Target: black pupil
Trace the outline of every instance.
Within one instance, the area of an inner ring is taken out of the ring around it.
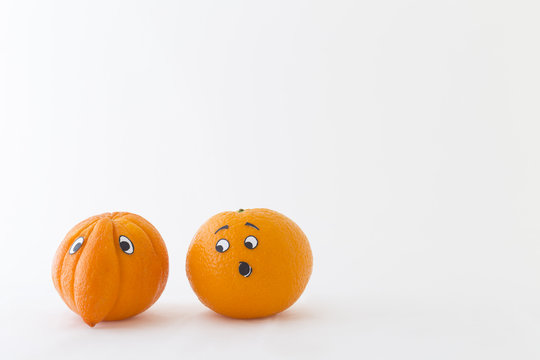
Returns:
[[[252,249],[253,247],[253,243],[249,241],[247,241],[246,240],[245,245],[248,249]]]
[[[121,249],[124,251],[128,251],[130,249],[130,245],[127,241],[124,241],[120,242]]]
[[[221,245],[217,245],[216,248],[217,251],[219,252],[223,252],[223,246]]]
[[[74,246],[72,251],[73,253],[78,251],[81,247],[82,246],[82,242],[77,242]]]

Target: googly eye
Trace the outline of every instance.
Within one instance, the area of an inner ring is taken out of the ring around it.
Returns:
[[[258,243],[258,241],[256,237],[251,235],[247,237],[246,238],[244,241],[244,245],[249,249],[253,249],[257,247]]]
[[[216,244],[216,246],[215,247],[218,252],[222,253],[228,250],[230,245],[228,241],[225,239],[220,239]]]
[[[74,254],[81,248],[84,242],[84,237],[79,237],[74,241],[69,250],[69,254],[73,255]]]
[[[121,248],[123,252],[129,255],[133,254],[134,250],[134,246],[130,239],[123,235],[119,237],[119,243]]]

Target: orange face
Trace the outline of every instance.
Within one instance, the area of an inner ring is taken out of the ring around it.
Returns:
[[[137,215],[124,212],[116,212],[94,216],[76,225],[67,235],[57,251],[53,265],[53,282],[61,297],[72,310],[80,315],[86,323],[92,326],[103,320],[119,320],[133,316],[147,309],[159,298],[166,284],[168,275],[168,254],[164,243],[159,233],[148,221]]]
[[[251,318],[268,316],[284,310],[293,304],[300,296],[308,282],[312,269],[312,255],[308,240],[302,231],[293,221],[281,214],[267,209],[252,209],[235,212],[224,212],[216,215],[210,219],[199,229],[192,242],[188,251],[186,269],[191,285],[200,300],[207,306],[218,313],[235,318]]]

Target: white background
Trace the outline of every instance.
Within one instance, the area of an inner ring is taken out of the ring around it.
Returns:
[[[205,359],[349,358],[364,359],[539,359],[540,326],[540,92],[539,7],[537,1],[424,0],[342,1],[12,1],[0,1],[0,355],[2,359],[146,358]],[[295,306],[277,317],[241,322],[216,315],[199,303],[190,288],[184,272],[185,252],[195,231],[210,216],[220,211],[263,206],[282,212],[296,221],[309,236],[314,254],[314,272],[306,292]],[[170,278],[162,298],[147,312],[129,320],[88,327],[64,305],[51,283],[50,268],[54,252],[68,230],[79,221],[94,214],[119,209],[146,216],[164,236],[170,255]]]

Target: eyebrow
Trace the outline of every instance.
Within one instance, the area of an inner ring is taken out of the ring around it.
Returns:
[[[259,228],[253,224],[252,224],[248,222],[246,222],[245,225],[252,227],[258,230],[259,230]]]
[[[230,227],[227,225],[225,225],[223,226],[217,230],[216,229],[215,234],[221,230],[227,229]]]

